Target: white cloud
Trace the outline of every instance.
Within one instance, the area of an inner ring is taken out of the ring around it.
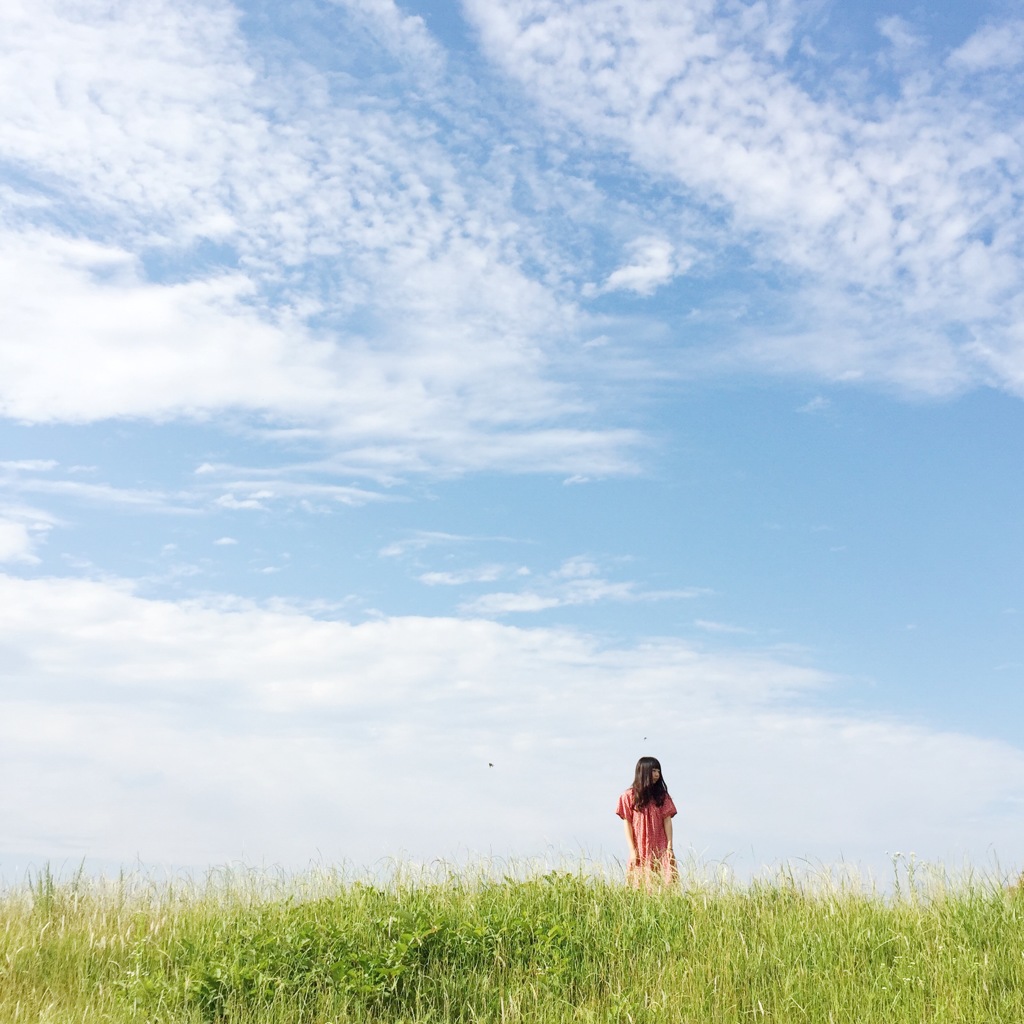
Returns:
[[[557,585],[550,585],[542,591],[532,590],[487,594],[460,605],[460,611],[468,614],[485,615],[498,615],[516,612],[536,612],[554,608],[596,604],[603,601],[663,600],[671,597],[692,596],[691,592],[645,592],[637,589],[636,584],[630,581],[614,582],[599,578],[586,578]]]
[[[34,539],[28,527],[25,523],[12,520],[4,516],[0,516],[0,562],[32,562],[37,561],[33,553],[34,547]]]
[[[513,613],[533,613],[561,607],[591,605],[606,601],[636,602],[691,599],[708,592],[700,588],[657,590],[644,589],[633,581],[611,581],[602,577],[600,566],[587,556],[575,556],[565,560],[558,569],[541,577],[528,572],[518,574],[530,577],[531,588],[514,592],[498,592],[486,594],[461,604],[458,609],[465,614],[489,616],[498,616]]]
[[[260,148],[260,126],[251,119],[254,80],[235,29],[237,14],[227,3],[184,2],[169,4],[153,0],[118,8],[73,0],[69,3],[14,1],[0,15],[3,60],[0,73],[3,113],[0,146],[11,160],[44,172],[51,181],[50,200],[55,207],[67,199],[58,185],[72,182],[96,207],[122,219],[122,225],[137,236],[148,229],[134,221],[139,212],[155,218],[147,232],[171,231],[181,240],[230,234],[234,225],[225,217],[222,197],[232,185],[221,177],[224,161],[244,161]]]
[[[587,556],[573,556],[563,561],[560,567],[552,574],[555,579],[576,579],[591,578],[597,576],[600,570],[598,564],[591,558]]]
[[[214,541],[214,544],[218,546],[233,546],[238,544],[237,539],[227,536],[223,536]]]
[[[796,412],[807,414],[815,414],[825,412],[833,406],[831,400],[823,396],[819,395],[809,400],[798,408]]]
[[[301,325],[271,324],[253,303],[255,286],[245,276],[234,273],[168,287],[144,281],[137,259],[124,250],[37,232],[6,233],[0,247],[0,289],[6,337],[0,358],[0,414],[27,422],[88,422],[118,416],[143,416],[160,420],[190,412],[197,414],[219,408],[298,407],[303,401],[326,402],[332,386],[322,350],[303,346]],[[63,299],[57,304],[49,299],[56,291]],[[290,328],[299,338],[286,336]]]
[[[460,605],[460,610],[468,614],[484,616],[499,616],[511,613],[530,613],[539,612],[576,603],[585,603],[581,600],[574,601],[560,595],[544,595],[526,590],[525,592],[497,592],[484,595]]]
[[[440,585],[451,586],[459,586],[469,583],[492,582],[507,576],[515,572],[507,567],[499,565],[484,565],[459,571],[435,571],[422,573],[417,577],[420,582],[432,586]]]
[[[424,859],[467,852],[534,854],[548,847],[622,854],[612,809],[639,753],[657,751],[680,809],[679,836],[714,858],[732,852],[741,868],[752,845],[758,858],[813,856],[883,863],[885,850],[912,849],[925,858],[985,851],[989,843],[1009,855],[1024,838],[1016,803],[1024,794],[1024,753],[996,741],[808,710],[801,701],[828,685],[823,673],[769,654],[707,654],[675,642],[644,641],[620,648],[565,630],[519,629],[479,620],[391,618],[356,625],[224,598],[174,603],[141,599],[125,584],[0,577],[0,644],[9,652],[0,715],[0,770],[24,781],[0,794],[7,849],[40,856],[202,864],[237,857],[301,867],[312,857],[366,863],[379,856],[403,853]],[[389,801],[366,800],[386,763]],[[550,784],[553,776],[572,778],[573,801]],[[472,821],[454,812],[470,799],[475,805]]]
[[[35,554],[39,544],[44,541],[48,532],[58,522],[53,516],[39,509],[22,506],[0,504],[0,563],[14,563],[37,564],[40,558]]]
[[[378,554],[382,557],[403,557],[410,552],[419,551],[433,547],[464,543],[480,539],[468,536],[448,533],[441,531],[420,531],[414,532],[411,536],[390,543],[379,550]]]
[[[981,72],[994,69],[1012,69],[1024,61],[1024,20],[1015,20],[1007,22],[986,25],[972,35],[950,55],[949,62],[952,66],[974,72]]]
[[[43,2],[0,11],[6,89],[0,89],[0,154],[53,197],[48,208],[10,219],[2,233],[5,343],[0,368],[0,413],[28,422],[87,421],[121,416],[202,418],[228,410],[263,416],[268,426],[302,431],[346,455],[349,469],[376,475],[492,467],[609,473],[629,469],[635,431],[576,428],[572,420],[592,412],[573,383],[558,378],[553,358],[576,329],[577,311],[524,264],[538,258],[537,232],[521,231],[503,182],[489,182],[472,160],[445,149],[433,120],[406,114],[380,96],[340,90],[308,66],[284,71],[253,53],[239,30],[237,12],[227,4],[153,1],[103,14],[84,3]],[[377,36],[412,68],[436,48],[418,19],[403,16],[392,3],[349,4],[375,27]],[[69,218],[83,226],[72,239],[61,227]],[[59,305],[39,296],[61,293]],[[170,268],[154,275],[151,262]]]
[[[672,243],[665,239],[656,237],[642,237],[634,240],[628,247],[630,254],[630,262],[618,268],[610,274],[599,291],[605,293],[622,290],[632,291],[641,296],[649,296],[659,287],[669,282],[677,275],[685,272],[692,260],[680,256]]]
[[[550,121],[628,156],[637,168],[669,186],[711,218],[729,217],[731,243],[745,245],[756,263],[777,273],[776,304],[788,300],[770,324],[755,322],[738,357],[785,371],[817,372],[831,379],[881,381],[938,394],[989,382],[1016,391],[1024,390],[1017,325],[1024,319],[1024,209],[1016,183],[1024,172],[1024,151],[1016,138],[1016,116],[1001,86],[965,92],[957,75],[910,75],[900,96],[841,92],[828,80],[836,69],[804,59],[798,68],[782,61],[798,34],[792,5],[755,5],[739,13],[723,4],[666,0],[630,6],[607,0],[568,4],[544,0],[469,0],[466,6],[490,57],[527,91]],[[959,63],[1007,62],[1016,45],[997,58],[988,35],[969,45]],[[906,24],[890,20],[882,25],[905,49],[911,42]],[[756,343],[765,333],[785,341]]]
[[[696,619],[694,625],[698,628],[706,632],[718,634],[741,635],[751,635],[754,631],[748,628],[706,619]]]
[[[925,44],[925,40],[906,19],[895,15],[882,18],[877,22],[879,32],[893,47],[898,53],[905,54],[920,50]]]
[[[244,498],[236,498],[233,493],[226,493],[215,499],[214,504],[223,508],[234,510],[266,510],[266,500],[275,497],[274,492],[267,490],[258,490]]]
[[[383,44],[392,55],[401,61],[405,69],[416,75],[420,80],[434,81],[443,70],[446,60],[444,52],[428,31],[421,17],[406,14],[391,0],[332,0],[339,6],[363,15],[362,23],[379,43]]]
[[[548,145],[549,123],[494,130],[486,166],[450,139],[492,130],[422,22],[387,0],[339,3],[338,24],[355,17],[424,101],[404,108],[389,74],[344,88],[313,67],[266,59],[231,5],[215,0],[102,7],[44,0],[6,6],[0,21],[0,155],[20,173],[0,233],[5,343],[0,361],[0,413],[29,422],[84,422],[111,417],[204,418],[231,411],[343,454],[346,472],[386,479],[417,471],[547,470],[582,478],[634,470],[638,431],[582,425],[602,421],[563,359],[590,325],[570,298],[595,271],[578,243],[564,247],[550,209],[628,242],[622,265],[603,265],[590,294],[628,291],[644,298],[688,270],[695,251],[690,234],[747,246],[756,265],[777,271],[790,305],[771,323],[729,325],[702,354],[688,344],[682,358],[718,371],[748,366],[946,393],[981,382],[1024,390],[1021,176],[1024,156],[996,91],[962,92],[962,70],[1010,65],[1022,36],[1018,21],[985,27],[950,57],[950,68],[898,97],[843,98],[831,88],[808,89],[784,62],[799,34],[793,5],[755,5],[740,12],[711,3],[513,0],[466,4],[489,53],[531,92],[552,121],[585,134],[588,155],[629,156],[643,181],[672,186],[686,214],[642,208],[643,198],[609,195],[576,172],[538,171],[530,146]],[[907,50],[910,23],[889,17],[881,29]],[[510,198],[517,189],[530,191],[537,209],[524,212]],[[595,373],[615,374],[614,357],[606,355]]]
[[[162,491],[119,487],[102,483],[89,483],[74,479],[64,479],[51,475],[43,477],[27,474],[23,464],[12,463],[16,468],[6,474],[0,474],[0,485],[10,494],[27,494],[48,495],[71,499],[84,504],[122,507],[129,510],[184,514],[194,511],[197,496],[187,493],[169,493]],[[74,473],[81,467],[70,467],[68,473]]]
[[[261,471],[256,479],[248,480],[233,478],[203,484],[209,490],[227,489],[227,493],[217,498],[215,503],[224,507],[239,508],[263,508],[268,501],[282,501],[302,504],[307,510],[328,509],[337,505],[360,506],[373,502],[390,500],[388,495],[358,487],[321,483],[305,480],[286,479],[287,475],[294,471],[290,466]],[[236,499],[236,493],[245,496]],[[313,500],[320,504],[313,505]]]
[[[53,469],[57,467],[58,463],[53,460],[15,460],[11,461],[0,461],[0,469],[15,473],[26,472],[45,472]]]

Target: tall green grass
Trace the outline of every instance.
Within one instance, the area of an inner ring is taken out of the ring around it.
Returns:
[[[0,1022],[131,1024],[413,1022],[742,1022],[928,1022],[1024,1022],[1024,893],[990,879],[916,878],[884,896],[855,886],[784,875],[743,885],[691,871],[671,890],[646,892],[581,869],[515,877],[446,872],[414,877],[400,870],[387,882],[352,881],[325,871],[277,881],[249,874],[220,874],[200,883],[151,883],[143,879],[55,881],[48,873],[0,895]]]

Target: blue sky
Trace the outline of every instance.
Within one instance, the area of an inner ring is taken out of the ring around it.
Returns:
[[[11,5],[0,16],[0,181],[3,343],[0,347],[0,752],[6,777],[0,867],[41,860],[200,865],[235,859],[300,866],[315,857],[367,865],[382,857],[622,853],[611,809],[640,753],[658,754],[681,811],[678,832],[698,855],[747,867],[789,856],[880,865],[894,849],[932,859],[1019,860],[1024,846],[1024,519],[1018,439],[1024,435],[1024,216],[1020,120],[1024,22],[1009,4],[886,6],[517,0],[249,3],[78,0]]]

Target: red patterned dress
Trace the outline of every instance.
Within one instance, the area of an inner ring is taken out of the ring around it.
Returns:
[[[662,874],[666,882],[672,881],[675,869],[674,858],[666,854],[668,843],[664,822],[666,818],[676,816],[677,809],[671,797],[666,794],[663,804],[659,807],[651,800],[641,811],[634,808],[634,792],[630,787],[618,797],[616,813],[621,819],[631,821],[639,862],[638,866],[630,869],[630,879],[637,882],[639,873],[645,874],[650,872]]]

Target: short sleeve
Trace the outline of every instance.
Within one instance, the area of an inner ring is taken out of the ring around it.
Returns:
[[[670,795],[666,794],[664,802],[660,809],[663,817],[674,817],[678,812],[673,800]]]
[[[632,814],[632,794],[631,790],[627,790],[619,796],[616,808],[616,815],[623,819]]]

